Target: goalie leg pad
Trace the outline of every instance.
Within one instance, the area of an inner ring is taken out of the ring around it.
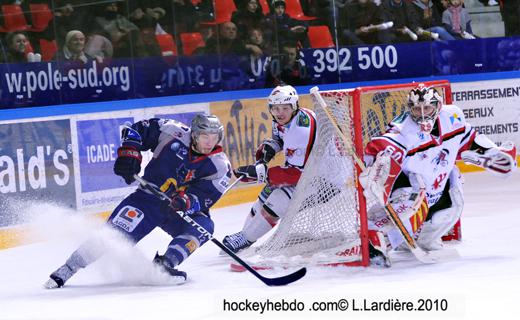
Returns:
[[[461,216],[464,204],[461,184],[450,184],[449,194],[451,199],[452,205],[451,207],[437,211],[433,213],[431,219],[424,223],[417,240],[418,245],[425,250],[438,250],[442,249],[442,236],[448,232],[454,226]]]
[[[395,211],[401,219],[405,227],[411,235],[414,235],[422,226],[428,215],[428,207],[426,199],[421,202],[417,209],[414,209],[416,193],[412,187],[405,187],[394,190],[390,197],[390,203]],[[368,225],[370,229],[381,231],[387,236],[390,247],[397,248],[404,242],[403,238],[399,230],[394,226],[386,215],[384,209],[380,208],[377,213],[368,212],[369,221]]]

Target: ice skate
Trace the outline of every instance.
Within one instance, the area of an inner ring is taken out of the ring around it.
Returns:
[[[154,256],[153,262],[161,268],[171,276],[173,284],[182,284],[186,282],[187,280],[187,273],[183,271],[178,270],[173,266],[172,265],[170,261],[163,256],[162,256],[157,253],[156,252],[155,258]]]
[[[50,277],[44,285],[45,289],[51,289],[60,288],[64,286],[65,282],[69,280],[77,271],[69,266],[67,263],[59,268],[50,275]]]
[[[250,241],[248,241],[245,237],[245,236],[241,230],[240,232],[229,235],[225,237],[224,238],[222,242],[224,245],[234,253],[237,253],[249,247],[254,243]]]

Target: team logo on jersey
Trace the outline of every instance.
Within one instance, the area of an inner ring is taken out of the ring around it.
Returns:
[[[442,184],[442,182],[446,179],[447,175],[447,173],[441,173],[435,180],[432,186],[434,190],[438,189]]]
[[[130,206],[125,206],[120,209],[116,216],[112,221],[115,226],[119,227],[127,232],[131,233],[144,218],[144,213],[140,209]]]
[[[185,182],[187,182],[191,180],[195,177],[195,170],[188,170],[188,171],[184,179]]]
[[[198,248],[198,245],[196,241],[192,240],[191,239],[188,243],[187,242],[185,246],[191,254],[192,253]]]
[[[462,122],[462,121],[459,115],[455,113],[451,116],[450,117],[451,124],[454,124],[456,122]]]
[[[287,148],[285,154],[287,158],[293,157],[293,156],[297,150],[298,149],[293,149]]]
[[[301,127],[309,127],[310,124],[310,120],[308,116],[303,112],[301,112],[298,118],[298,120],[297,125]]]
[[[438,155],[432,160],[432,163],[445,167],[448,163],[448,161],[446,159],[446,158],[449,154],[449,150],[447,149],[442,149]]]

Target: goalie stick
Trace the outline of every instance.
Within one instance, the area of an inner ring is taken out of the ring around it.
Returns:
[[[377,199],[384,208],[387,215],[397,229],[398,229],[406,244],[412,253],[420,262],[429,264],[438,262],[447,258],[453,257],[457,257],[458,253],[455,249],[449,250],[449,249],[433,251],[426,251],[418,246],[413,236],[407,230],[398,214],[395,211],[391,204],[386,204],[383,199]],[[350,141],[351,141],[340,128],[337,122],[327,109],[327,105],[320,93],[318,87],[314,87],[310,89],[310,94],[315,98],[319,105],[324,111],[326,115],[333,124],[334,129],[343,142],[348,152],[362,171],[366,168],[365,164],[359,157],[355,151]],[[425,192],[421,192],[415,202],[416,203],[420,203],[425,196]]]
[[[280,277],[272,278],[268,278],[261,275],[254,269],[219,241],[213,237],[213,235],[200,225],[187,214],[181,211],[175,211],[180,216],[188,223],[209,239],[232,258],[242,266],[265,284],[269,286],[281,286],[289,284],[302,278],[306,273],[306,268],[302,268],[290,274]],[[160,199],[166,201],[171,201],[171,198],[164,193],[157,189],[144,179],[136,174],[133,176],[144,188]],[[238,178],[225,190],[223,194],[227,192],[239,182],[242,178]]]

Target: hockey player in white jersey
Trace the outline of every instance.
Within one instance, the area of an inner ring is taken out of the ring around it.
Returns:
[[[227,236],[223,240],[224,245],[236,253],[248,247],[274,227],[279,219],[283,218],[287,210],[293,192],[298,181],[316,138],[316,119],[313,111],[298,106],[298,95],[294,87],[286,85],[274,87],[268,99],[269,110],[273,118],[272,127],[272,139],[264,140],[257,150],[255,164],[239,167],[234,172],[237,177],[243,176],[243,181],[255,181],[266,184],[252,208],[241,231]],[[283,152],[285,156],[285,165],[272,167],[268,169],[267,164],[278,152]]]
[[[434,88],[420,84],[409,93],[407,110],[391,122],[386,133],[371,139],[365,150],[365,162],[368,166],[359,178],[368,199],[378,199],[386,204],[391,203],[410,233],[416,237],[418,245],[426,250],[442,249],[442,236],[453,227],[461,215],[464,203],[461,176],[455,164],[456,160],[461,159],[465,162],[483,167],[488,171],[500,177],[508,177],[516,168],[516,148],[512,142],[505,142],[499,147],[482,134],[478,134],[465,119],[462,111],[456,105],[442,105],[442,98]],[[390,222],[382,208],[376,206],[368,211],[371,262],[389,266],[387,250],[400,246],[403,240],[397,229]],[[417,201],[422,193],[426,193],[422,203]]]

